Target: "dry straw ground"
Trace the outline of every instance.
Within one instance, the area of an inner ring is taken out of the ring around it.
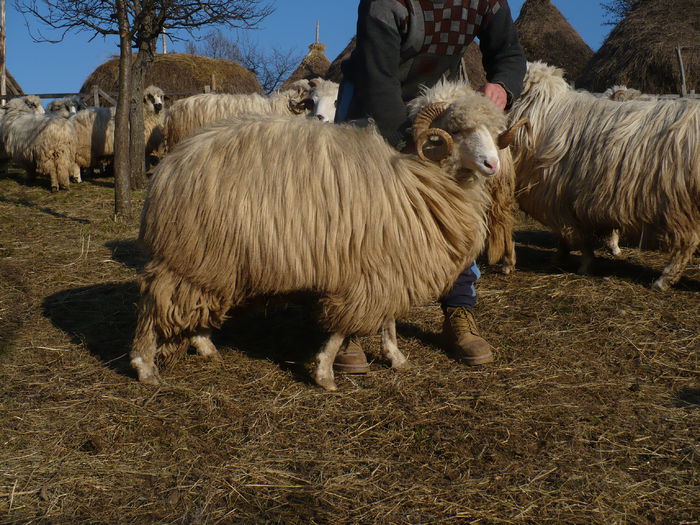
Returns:
[[[129,370],[126,355],[134,331],[137,271],[143,260],[134,245],[138,221],[121,224],[112,221],[112,179],[91,179],[65,193],[50,194],[43,186],[27,186],[21,172],[11,171],[0,178],[0,523],[544,523],[698,523],[700,519],[700,273],[697,256],[679,286],[662,295],[647,288],[666,260],[663,254],[624,249],[621,261],[603,258],[592,277],[575,276],[577,256],[565,270],[552,267],[553,237],[531,222],[519,222],[517,274],[507,278],[487,269],[481,282],[480,325],[499,351],[496,364],[478,369],[458,365],[440,350],[441,313],[435,304],[417,308],[399,326],[400,342],[414,367],[397,374],[380,361],[376,337],[364,343],[376,360],[367,378],[341,378],[337,395],[310,385],[304,360],[322,339],[303,304],[289,304],[286,308],[237,313],[215,337],[224,358],[223,366],[202,363],[192,354],[165,373],[162,387],[141,386]]]

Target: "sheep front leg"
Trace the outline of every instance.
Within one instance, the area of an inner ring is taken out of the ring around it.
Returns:
[[[589,240],[584,241],[581,251],[582,253],[581,263],[577,271],[578,275],[590,275],[591,268],[594,260],[595,256],[592,244]]]
[[[190,341],[199,355],[207,359],[217,362],[223,361],[217,349],[211,340],[211,330],[203,330],[197,335],[191,337]]]
[[[671,254],[671,259],[669,263],[664,269],[662,274],[652,285],[652,289],[656,291],[665,291],[672,285],[679,281],[696,248],[700,245],[700,238],[693,241],[680,248],[674,249]]]
[[[392,368],[397,369],[407,368],[409,366],[408,361],[404,354],[398,349],[395,320],[391,320],[386,322],[382,328],[382,344],[385,355],[389,360],[390,358]]]
[[[318,354],[316,358],[316,369],[314,377],[316,384],[329,391],[336,391],[337,387],[334,380],[334,375],[332,366],[336,356],[345,338],[344,334],[336,333],[332,333],[322,349]]]
[[[621,250],[619,247],[619,230],[615,229],[610,232],[609,236],[606,236],[604,242],[607,248],[611,255],[616,257],[621,254]]]

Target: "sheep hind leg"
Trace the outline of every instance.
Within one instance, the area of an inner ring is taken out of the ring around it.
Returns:
[[[334,375],[332,366],[337,353],[345,339],[344,335],[336,332],[332,334],[316,357],[316,368],[314,378],[316,384],[329,391],[336,391],[337,387],[334,380]]]
[[[195,335],[190,338],[191,345],[195,348],[197,352],[200,356],[215,362],[221,362],[222,359],[217,349],[211,340],[211,330],[202,330],[199,334]]]
[[[664,291],[679,281],[696,248],[700,245],[700,239],[695,239],[694,241],[672,251],[671,255],[671,259],[669,263],[664,269],[661,276],[652,284],[652,289],[659,292]]]
[[[395,320],[392,319],[384,324],[382,328],[382,344],[385,355],[391,362],[391,368],[398,369],[407,368],[409,365],[408,360],[398,347],[397,341]]]
[[[130,361],[132,368],[136,370],[140,382],[155,385],[159,384],[159,376],[158,369],[155,363],[155,358],[157,351],[157,336],[154,329],[153,322],[149,319],[145,319],[140,316],[137,326],[136,333],[130,354]]]

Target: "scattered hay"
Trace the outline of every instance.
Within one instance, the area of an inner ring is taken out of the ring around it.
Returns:
[[[137,383],[128,366],[127,354],[135,323],[136,275],[144,261],[134,244],[138,221],[113,222],[112,179],[92,179],[53,195],[40,186],[27,186],[20,172],[0,179],[0,305],[16,319],[8,351],[0,355],[0,522],[337,523],[497,522],[512,523],[692,523],[700,521],[698,436],[700,432],[700,271],[697,257],[679,286],[667,294],[653,293],[647,286],[664,265],[665,255],[624,248],[622,260],[600,259],[593,277],[576,276],[576,257],[564,271],[549,264],[555,248],[552,236],[530,221],[520,220],[518,236],[519,270],[510,278],[486,270],[480,285],[479,324],[499,352],[494,366],[471,368],[457,364],[441,351],[439,307],[434,304],[414,309],[398,326],[400,343],[414,367],[397,374],[381,362],[378,337],[363,340],[373,362],[369,376],[339,378],[340,393],[329,394],[309,384],[306,359],[323,338],[304,306],[236,313],[214,337],[224,359],[219,367],[189,355],[164,373],[164,384],[155,388]]]

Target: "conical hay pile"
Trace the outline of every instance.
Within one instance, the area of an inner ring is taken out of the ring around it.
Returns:
[[[519,38],[528,60],[533,61],[539,60],[564,69],[567,78],[572,81],[576,79],[592,56],[593,52],[562,14],[549,0],[526,0],[515,23]]]
[[[589,62],[577,82],[577,86],[596,92],[601,92],[614,85],[624,85],[647,93],[658,94],[681,93],[681,76],[676,50],[677,46],[681,46],[688,90],[700,91],[700,5],[697,0],[642,0],[631,13],[614,28],[600,49]]]
[[[232,61],[189,54],[170,53],[156,55],[154,62],[150,65],[146,73],[144,86],[155,85],[161,88],[167,94],[179,94],[203,92],[205,86],[214,87],[217,93],[255,93],[262,94],[260,83],[253,72]],[[116,93],[118,89],[118,58],[113,58],[98,67],[87,79],[81,88],[81,93],[90,93],[95,85],[107,93]],[[213,74],[215,86],[211,86]]]
[[[309,46],[309,52],[302,60],[299,66],[289,77],[283,84],[281,90],[287,89],[293,83],[299,80],[304,79],[309,80],[313,78],[324,77],[330,65],[330,61],[325,54],[326,45],[319,43],[314,43]]]
[[[24,94],[21,88],[14,78],[6,68],[6,91],[7,95],[22,95]]]

